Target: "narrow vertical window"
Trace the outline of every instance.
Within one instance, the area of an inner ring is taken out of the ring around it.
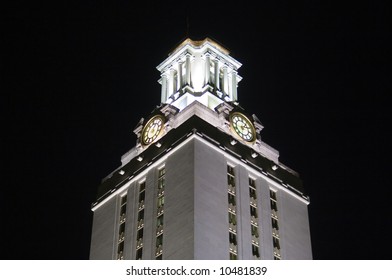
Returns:
[[[258,213],[257,192],[255,181],[254,179],[250,178],[249,179],[249,188],[250,208],[251,224],[252,250],[253,259],[260,259],[260,252],[259,245],[260,247],[259,238],[259,232]]]
[[[126,212],[127,200],[127,196],[126,194],[120,197],[120,210],[119,219],[118,236],[117,243],[118,241],[117,248],[117,259],[119,260],[123,260],[124,258],[124,252],[125,232]]]
[[[277,196],[276,191],[270,190],[270,197],[271,215],[271,219],[273,243],[273,247],[274,259],[276,260],[281,260],[280,243],[279,228],[278,213]]]
[[[139,183],[138,207],[137,225],[136,244],[136,260],[141,260],[143,255],[143,245],[144,225],[144,218],[145,198],[145,182]]]
[[[156,246],[155,255],[157,260],[162,260],[163,256],[163,243],[164,209],[164,202],[165,180],[165,169],[164,167],[158,170],[158,180],[157,201],[157,208],[156,229]]]
[[[234,168],[228,164],[227,169],[228,191],[228,206],[229,228],[229,256],[230,260],[235,260],[239,258],[237,254],[238,250],[237,246],[237,228],[236,205],[236,194],[235,179]]]

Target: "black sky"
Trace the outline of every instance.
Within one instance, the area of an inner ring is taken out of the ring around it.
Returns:
[[[261,1],[258,5],[227,1],[205,2],[144,1],[136,4],[130,1],[87,1],[67,2],[52,4],[28,3],[7,5],[2,21],[3,32],[1,109],[3,126],[1,137],[1,218],[0,259],[88,259],[92,221],[91,204],[94,200],[100,180],[120,165],[120,157],[135,144],[136,138],[132,132],[141,117],[147,116],[160,102],[159,73],[155,68],[179,42],[188,36],[194,39],[213,38],[231,50],[232,56],[244,65],[238,70],[243,79],[238,85],[239,104],[249,113],[257,115],[265,127],[261,134],[264,141],[280,151],[280,161],[299,172],[311,201],[309,208],[314,259],[390,259],[392,229],[390,201],[390,151],[391,134],[390,123],[391,67],[390,52],[391,26],[387,24],[387,7],[382,2],[356,3],[355,7],[326,1]]]

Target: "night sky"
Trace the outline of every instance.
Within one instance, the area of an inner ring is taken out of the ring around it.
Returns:
[[[146,1],[139,3],[128,1],[82,1],[45,4],[35,3],[11,4],[4,9],[2,19],[2,66],[0,103],[2,126],[1,140],[0,259],[88,259],[92,221],[92,206],[100,180],[120,165],[120,157],[136,144],[136,137],[132,132],[141,117],[146,117],[160,102],[159,72],[154,68],[163,61],[174,47],[188,36],[193,39],[212,38],[230,50],[232,56],[243,64],[238,73],[243,78],[238,87],[239,104],[250,114],[256,114],[265,127],[261,134],[263,141],[280,151],[280,162],[299,172],[311,202],[309,209],[313,254],[315,259],[390,259],[392,229],[390,199],[390,154],[391,132],[390,118],[391,72],[390,48],[391,26],[387,26],[387,9],[383,2],[349,5],[325,1],[259,1],[258,7],[241,1],[202,2]]]

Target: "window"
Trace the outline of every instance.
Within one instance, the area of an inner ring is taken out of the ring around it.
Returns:
[[[273,244],[274,248],[280,249],[280,243],[278,238],[274,237],[273,238]]]
[[[142,260],[142,252],[143,248],[139,248],[138,250],[137,248],[136,255],[136,260]]]
[[[231,252],[230,253],[230,260],[237,260],[237,255]]]
[[[160,215],[157,219],[157,225],[158,227],[162,225],[163,225],[163,219],[164,215]]]
[[[275,260],[279,260],[281,259],[279,233],[279,222],[277,212],[278,212],[277,197],[276,191],[270,190],[270,196],[271,216],[271,221],[273,240],[273,248],[274,258]]]
[[[271,222],[272,220],[272,228],[278,230],[279,230],[278,220],[276,218],[272,217]]]
[[[142,256],[143,244],[143,236],[144,228],[142,228],[137,231],[137,236],[136,247],[137,251],[141,251],[139,252],[140,256]]]
[[[157,247],[163,245],[163,235],[159,235],[156,240],[156,245]]]
[[[127,197],[125,194],[122,198],[121,196],[120,209],[120,223],[124,223],[125,222],[126,214],[126,209]]]
[[[249,178],[249,193],[251,198],[256,199],[257,199],[256,190],[255,180],[251,178]]]
[[[226,176],[228,177],[228,184],[232,186],[235,186],[235,180],[233,176],[231,175]]]
[[[143,255],[143,245],[144,225],[144,211],[145,191],[145,181],[140,183],[139,184],[139,198],[138,202],[139,204],[137,218],[138,221],[137,224],[136,247],[136,260],[141,260]]]
[[[235,207],[236,203],[235,196],[233,194],[229,193],[228,196],[228,203],[234,205]]]
[[[139,240],[143,238],[143,228],[141,228],[141,229],[137,231],[137,240]]]
[[[119,238],[118,242],[122,242],[124,240],[125,236],[125,223],[122,223],[119,228]]]
[[[250,213],[252,217],[257,218],[257,208],[251,205],[250,208]]]
[[[126,205],[127,201],[127,195],[123,195],[121,198],[121,203],[122,207],[124,205]]]
[[[235,233],[229,232],[229,240],[231,244],[237,245],[237,238]]]
[[[271,199],[271,201],[270,199],[271,210],[277,211],[278,209],[277,210],[277,205],[276,201],[275,201]]]
[[[123,260],[124,258],[124,252],[125,232],[126,213],[127,199],[127,195],[125,194],[120,197],[120,206],[119,221],[118,232],[118,236],[117,243],[118,241],[117,250],[117,259],[119,260]]]
[[[257,239],[259,237],[258,228],[257,226],[253,225],[251,225],[251,233],[253,237],[254,235]]]
[[[143,191],[139,193],[139,202],[141,202],[145,200],[145,191]]]
[[[138,221],[142,220],[144,217],[144,209],[140,209],[142,210],[138,211]]]
[[[235,225],[236,225],[236,215],[230,212],[229,213],[229,223]]]
[[[159,178],[163,177],[165,174],[165,168],[164,167],[160,169],[159,170]]]
[[[236,234],[237,230],[236,205],[236,199],[235,176],[234,169],[231,165],[227,165],[227,173],[228,195],[228,207],[229,229],[229,256],[230,260],[234,260],[238,259],[237,252],[237,238]]]
[[[252,254],[256,259],[260,258],[259,247],[253,244],[252,245]]]
[[[158,198],[157,205],[158,208],[161,207],[165,206],[164,205],[164,196],[162,196]]]
[[[256,190],[255,189],[250,187],[249,189],[250,197],[254,199],[257,199],[256,192]]]
[[[228,165],[227,168],[227,173],[234,176],[234,168],[232,166]]]
[[[251,232],[251,243],[253,258],[256,259],[260,259],[259,246],[260,245],[259,238],[259,231],[258,212],[258,208],[256,183],[254,179],[249,177],[249,196],[250,206],[251,226],[250,224]]]
[[[276,201],[277,200],[276,196],[276,192],[272,190],[270,190],[270,198]]]
[[[156,259],[162,259],[163,247],[163,234],[161,234],[157,236],[156,241]]]
[[[165,168],[163,167],[158,170],[157,203],[157,209],[156,232],[156,250],[155,252],[156,260],[162,260],[163,258],[163,240],[164,218],[164,204],[165,200],[164,196],[165,180]]]
[[[120,242],[118,245],[117,255],[117,259],[119,260],[123,260],[124,258],[124,242]]]

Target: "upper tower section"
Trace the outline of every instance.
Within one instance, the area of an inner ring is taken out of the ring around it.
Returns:
[[[170,104],[177,107],[180,111],[196,100],[214,111],[215,107],[224,102],[237,101],[237,87],[238,83],[242,78],[238,75],[237,70],[241,67],[241,63],[237,61],[229,55],[229,51],[214,41],[208,38],[201,41],[195,41],[188,38],[184,41],[170,53],[168,58],[160,64],[157,68],[161,73],[161,77],[158,82],[162,85],[161,96],[161,103]]]

